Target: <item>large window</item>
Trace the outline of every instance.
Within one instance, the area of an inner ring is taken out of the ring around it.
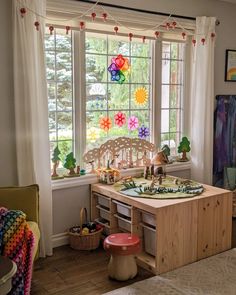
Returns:
[[[99,145],[109,138],[115,138],[121,136],[127,136],[138,137],[138,129],[143,126],[150,129],[150,76],[151,57],[150,46],[150,42],[142,43],[133,41],[129,43],[127,39],[121,40],[113,36],[88,34],[86,36],[86,118],[87,136],[87,148],[91,148]],[[111,63],[113,58],[117,57],[121,53],[123,57],[128,59],[131,68],[127,72],[126,80],[121,84],[116,81],[111,81],[111,74],[107,69]],[[138,128],[134,128],[129,123],[132,118],[136,118]],[[102,129],[101,121],[106,123],[109,119],[110,127]],[[143,98],[140,94],[139,102],[136,96],[138,91],[145,93]],[[118,120],[117,116],[120,116],[120,120]]]
[[[51,148],[51,153],[57,145],[61,151],[62,162],[70,151],[74,151],[76,155],[81,154],[87,150],[97,146],[109,139],[121,136],[139,137],[139,128],[146,128],[146,139],[157,142],[161,145],[167,144],[170,146],[172,155],[175,155],[179,141],[183,133],[183,104],[184,90],[185,44],[178,41],[161,41],[161,46],[154,47],[155,40],[148,40],[144,43],[138,39],[134,39],[130,43],[127,38],[111,35],[82,32],[83,38],[78,37],[79,34],[66,35],[63,30],[54,30],[52,35],[46,33],[45,42],[47,68],[49,119],[49,129]],[[125,74],[125,80],[122,84],[112,80],[108,67],[119,54],[128,59],[130,67]],[[133,128],[129,123],[133,117],[137,121]],[[155,64],[160,61],[161,67],[154,71]],[[160,98],[153,89],[154,85],[159,90]],[[152,106],[158,100],[159,110]],[[108,123],[109,128],[104,128],[103,121]],[[158,141],[152,138],[152,134],[158,137]],[[75,38],[80,38],[80,42],[74,42]],[[85,120],[76,120],[81,116]],[[78,79],[78,75],[83,76],[83,79]],[[116,120],[119,113],[121,120]],[[76,146],[82,141],[84,145]],[[157,130],[151,130],[157,126]],[[159,48],[157,53],[155,48]],[[84,109],[79,108],[84,105]],[[87,130],[83,134],[82,130]]]
[[[70,35],[65,35],[63,31],[58,30],[54,35],[46,34],[45,41],[46,60],[47,70],[48,101],[49,115],[49,127],[50,145],[51,155],[54,148],[58,145],[61,152],[61,158],[63,162],[66,154],[73,150],[74,135],[73,120],[73,86],[72,63],[73,58],[72,49],[72,40]]]

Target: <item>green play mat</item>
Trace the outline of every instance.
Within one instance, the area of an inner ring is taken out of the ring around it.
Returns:
[[[204,191],[204,187],[200,184],[194,181],[190,180],[183,179],[170,176],[166,176],[166,177],[162,179],[162,185],[156,184],[150,190],[150,186],[152,181],[151,179],[138,178],[134,178],[129,182],[125,184],[120,181],[113,185],[116,190],[125,195],[132,197],[140,198],[163,199],[171,199],[186,198],[190,198],[200,194]]]

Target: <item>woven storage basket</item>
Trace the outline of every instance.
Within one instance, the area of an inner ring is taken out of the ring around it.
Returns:
[[[232,216],[235,217],[236,217],[236,190],[234,190],[233,193],[233,203],[232,206],[233,204]]]
[[[100,242],[101,234],[103,230],[103,228],[93,233],[90,233],[86,235],[82,235],[82,227],[83,221],[87,222],[87,212],[86,208],[81,208],[80,215],[80,233],[73,233],[69,231],[69,241],[71,248],[75,249],[76,250],[93,250],[97,248],[98,248]]]

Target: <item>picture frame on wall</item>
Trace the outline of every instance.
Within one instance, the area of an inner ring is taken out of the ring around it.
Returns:
[[[236,50],[227,49],[226,51],[225,62],[225,81],[230,82],[236,82]]]

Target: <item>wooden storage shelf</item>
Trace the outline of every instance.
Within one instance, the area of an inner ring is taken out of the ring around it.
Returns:
[[[110,218],[110,225],[106,226],[108,234],[112,233],[119,232],[118,219],[115,215],[117,214],[117,204],[112,201],[118,201],[130,206],[130,215],[131,233],[137,234],[141,240],[142,250],[137,256],[137,263],[142,267],[156,274],[163,273],[212,255],[222,252],[231,248],[232,212],[232,192],[211,186],[204,185],[205,190],[202,194],[193,198],[177,199],[161,200],[141,198],[135,198],[127,196],[118,192],[111,186],[103,184],[95,184],[91,186],[91,216],[92,220],[99,218],[99,209],[98,198],[103,196],[106,203]],[[152,214],[152,225],[156,230],[154,238],[155,256],[150,255],[144,251],[144,240],[142,224],[142,211]]]

